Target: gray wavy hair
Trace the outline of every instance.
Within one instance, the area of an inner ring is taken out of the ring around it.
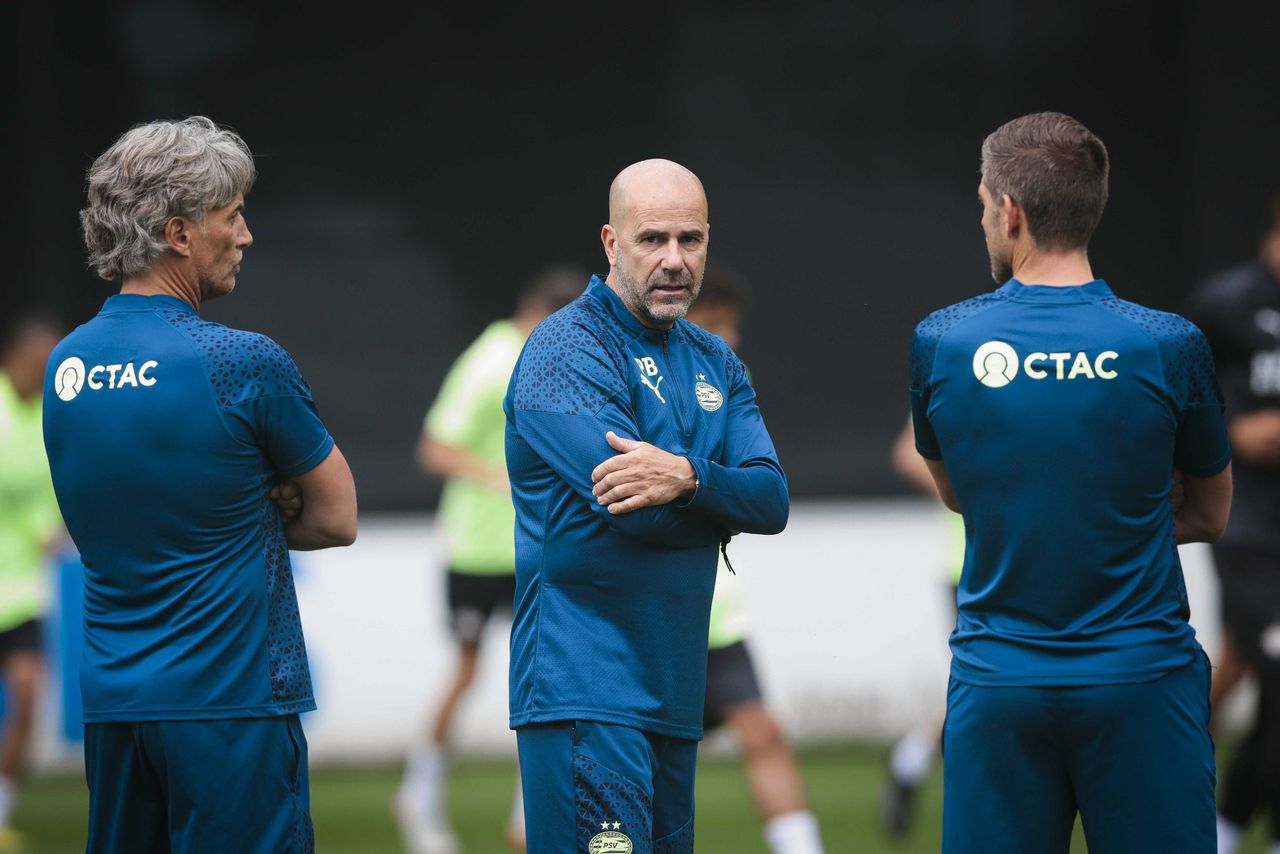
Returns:
[[[200,115],[178,121],[158,121],[133,127],[96,159],[88,172],[88,206],[79,212],[90,265],[102,279],[112,280],[145,272],[168,247],[162,237],[167,221],[178,215],[202,224],[209,210],[230,204],[238,194],[249,192],[257,175],[250,150],[240,136]]]

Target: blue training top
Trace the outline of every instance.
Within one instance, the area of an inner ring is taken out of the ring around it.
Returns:
[[[917,448],[924,457],[944,462],[965,520],[967,549],[958,595],[959,618],[951,641],[954,678],[975,685],[1078,685],[1148,681],[1199,657],[1175,542],[1171,494],[1173,468],[1204,478],[1222,471],[1231,455],[1209,346],[1201,332],[1184,318],[1120,300],[1101,279],[1076,287],[1027,286],[1014,278],[996,291],[935,312],[917,326],[911,352],[911,396]]]
[[[84,647],[81,677],[85,722],[257,717],[290,714],[315,708],[287,547],[280,518],[267,493],[277,479],[306,473],[325,459],[335,444],[316,414],[310,392],[289,355],[268,338],[205,321],[186,302],[167,296],[117,295],[109,298],[100,313],[61,342],[50,358],[45,383],[45,437],[55,489],[66,524],[85,562]]]
[[[643,327],[602,279],[594,276],[584,295],[540,324],[530,337],[515,369],[504,405],[508,420],[506,454],[516,512],[517,594],[511,644],[510,725],[577,719],[614,723],[681,738],[701,737],[710,603],[717,569],[717,545],[734,532],[776,533],[785,526],[789,505],[786,481],[742,364],[723,340],[681,319],[669,332]],[[699,479],[691,499],[612,516],[592,495],[592,469],[615,454],[604,437],[608,430],[688,458]]]

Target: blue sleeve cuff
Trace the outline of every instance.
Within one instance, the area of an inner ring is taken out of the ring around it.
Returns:
[[[681,509],[689,508],[696,501],[703,490],[702,485],[704,481],[704,474],[702,469],[698,463],[702,463],[705,467],[705,462],[691,457],[685,457],[689,462],[694,471],[695,479],[695,486],[693,491],[686,497],[677,499],[673,504],[674,507]]]

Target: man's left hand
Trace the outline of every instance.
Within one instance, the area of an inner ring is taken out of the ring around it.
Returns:
[[[692,492],[696,485],[696,475],[687,458],[671,454],[647,443],[623,438],[610,431],[606,433],[606,441],[618,454],[597,466],[592,472],[593,492],[600,504],[606,506],[611,514],[622,514],[646,507],[665,504]]]

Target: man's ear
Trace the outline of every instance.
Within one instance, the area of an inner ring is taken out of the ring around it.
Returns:
[[[1002,194],[1000,202],[1000,217],[1003,222],[1006,238],[1016,238],[1025,223],[1022,207],[1007,194]]]
[[[606,223],[602,228],[601,235],[602,244],[609,263],[610,267],[616,266],[616,254],[617,236],[611,224]]]
[[[191,253],[191,242],[195,224],[181,216],[174,216],[166,223],[163,234],[164,240],[170,250],[183,257],[189,257]]]

